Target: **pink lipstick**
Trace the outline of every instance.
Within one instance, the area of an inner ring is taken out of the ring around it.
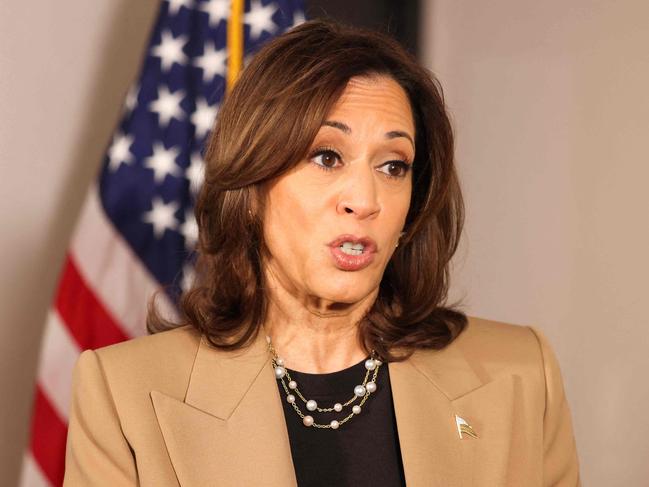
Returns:
[[[340,269],[346,271],[356,271],[364,268],[371,264],[375,257],[377,251],[377,247],[375,241],[368,237],[359,237],[349,234],[345,234],[337,237],[327,245],[330,247],[332,257],[335,265]]]

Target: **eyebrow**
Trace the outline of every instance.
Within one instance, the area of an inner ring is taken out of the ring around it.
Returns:
[[[338,121],[328,120],[324,121],[322,125],[332,127],[340,130],[344,133],[348,135],[352,132],[351,128],[347,125]],[[385,137],[388,139],[392,139],[401,137],[405,138],[410,141],[411,145],[415,148],[415,144],[411,136],[406,132],[398,130],[386,132]]]

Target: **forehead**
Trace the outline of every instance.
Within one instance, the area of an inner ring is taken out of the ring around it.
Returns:
[[[410,103],[406,92],[393,78],[383,75],[353,77],[349,80],[342,93],[329,114],[328,118],[364,119],[369,116],[378,116],[388,125],[397,125],[399,129],[407,130],[413,135],[415,128]]]

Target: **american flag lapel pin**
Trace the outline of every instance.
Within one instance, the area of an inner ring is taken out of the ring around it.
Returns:
[[[463,435],[469,436],[473,438],[478,438],[478,436],[469,423],[465,420],[456,414],[455,416],[457,428],[460,439],[464,439],[466,437]]]

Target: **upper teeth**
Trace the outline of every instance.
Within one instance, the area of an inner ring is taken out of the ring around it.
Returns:
[[[341,250],[345,253],[352,255],[361,255],[364,249],[364,245],[360,243],[345,242],[340,245]]]

